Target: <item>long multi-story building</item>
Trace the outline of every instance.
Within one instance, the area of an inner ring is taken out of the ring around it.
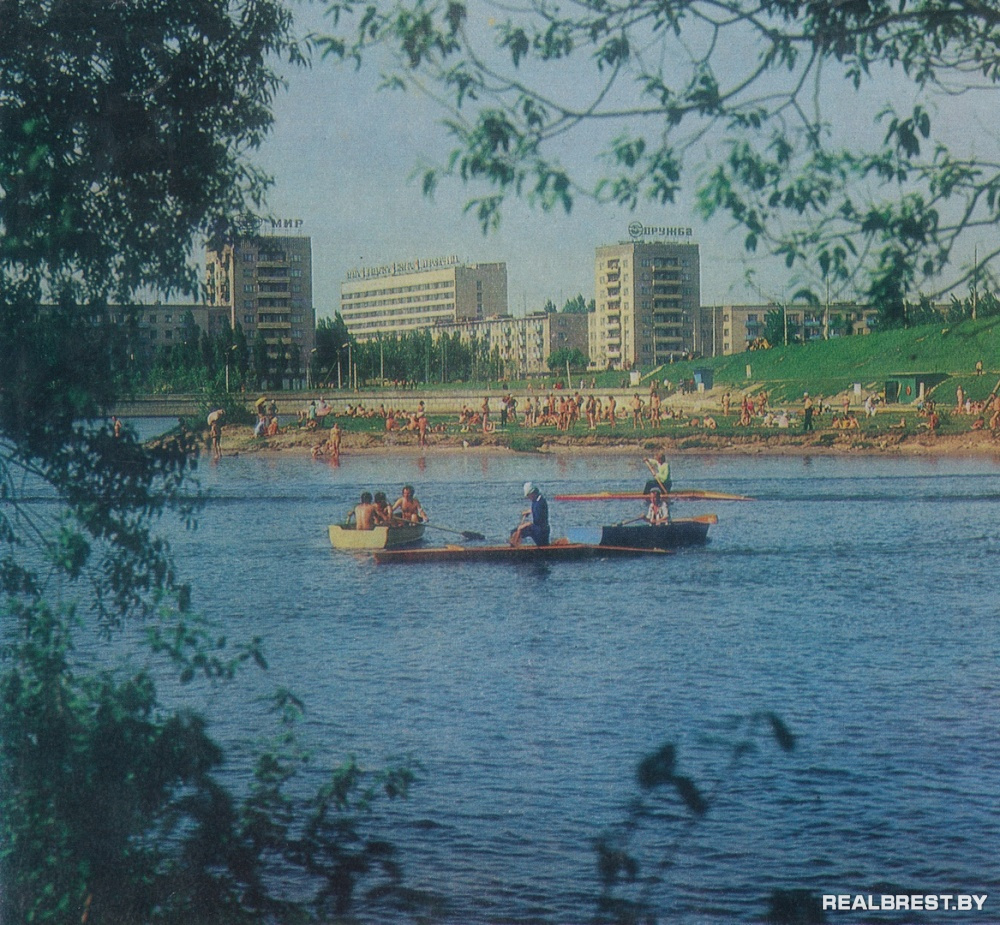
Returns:
[[[398,334],[466,321],[477,321],[507,313],[507,272],[505,263],[461,264],[456,256],[438,259],[406,261],[351,271],[341,286],[340,313],[350,333],[359,340],[366,340],[381,334]]]
[[[666,241],[631,241],[597,248],[595,264],[595,311],[589,315],[589,351],[592,362],[602,368],[629,369],[633,367],[656,365],[700,350],[700,254],[698,244]]]
[[[782,305],[766,304],[702,306],[701,313],[702,346],[698,353],[707,356],[719,356],[742,352],[760,344],[764,338],[769,312],[782,312]],[[877,309],[851,302],[839,302],[821,306],[793,304],[784,307],[782,337],[787,326],[788,342],[804,342],[870,333],[878,313]]]
[[[312,260],[311,239],[307,236],[257,234],[242,237],[218,250],[208,249],[206,256],[206,293],[209,306],[227,310],[231,326],[241,325],[250,342],[260,333],[268,344],[269,353],[274,357],[282,349],[288,352],[293,344],[299,348],[300,363],[304,366],[314,345],[316,323],[312,289]]]
[[[547,358],[558,349],[578,349],[586,356],[588,347],[588,315],[573,313],[538,312],[519,317],[506,315],[481,321],[470,321],[438,326],[433,331],[434,336],[459,334],[463,342],[468,343],[475,337],[480,343],[486,342],[490,355],[496,354],[503,364],[508,376],[512,378],[548,372]]]

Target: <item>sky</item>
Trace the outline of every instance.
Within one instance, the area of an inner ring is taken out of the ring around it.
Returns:
[[[418,166],[442,161],[450,148],[440,109],[419,94],[376,90],[377,70],[317,60],[310,69],[284,68],[289,90],[276,100],[276,127],[254,160],[276,180],[267,200],[272,216],[302,221],[298,232],[312,237],[314,301],[318,318],[331,317],[339,307],[340,285],[349,270],[399,261],[457,255],[463,262],[503,262],[507,263],[509,308],[515,314],[539,310],[548,298],[560,306],[575,295],[594,296],[594,256],[597,246],[629,239],[628,224],[691,227],[701,250],[703,304],[779,301],[790,296],[796,285],[781,262],[758,254],[749,259],[742,249],[742,234],[735,233],[724,218],[705,224],[685,194],[672,206],[641,205],[635,212],[578,199],[569,215],[561,211],[545,213],[510,198],[499,230],[484,235],[474,215],[462,211],[474,192],[455,181],[444,181],[430,200],[421,191]],[[602,166],[594,163],[594,147],[576,135],[559,154],[568,165],[592,174]],[[325,29],[321,4],[298,3],[293,6],[299,34]],[[965,99],[938,115],[942,122],[965,127],[978,101]],[[992,129],[983,141],[996,143]]]

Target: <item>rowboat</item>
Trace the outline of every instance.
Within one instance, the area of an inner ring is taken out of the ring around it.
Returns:
[[[697,501],[702,500],[725,501],[752,501],[751,497],[720,492],[699,490],[670,491],[663,496],[666,501]],[[616,492],[603,491],[592,493],[568,494],[554,495],[554,501],[572,501],[642,500],[648,498],[648,494],[640,492]]]
[[[652,525],[648,523],[618,524],[592,528],[574,528],[566,532],[572,542],[591,543],[606,546],[659,549],[672,549],[684,546],[701,545],[706,544],[709,527],[719,521],[717,515],[710,514],[689,518],[675,519],[668,523]]]
[[[409,546],[419,542],[423,537],[425,525],[421,523],[410,523],[376,526],[370,530],[357,530],[353,524],[333,524],[329,526],[330,541],[334,548],[345,550],[370,550],[389,549]]]
[[[443,562],[525,563],[630,557],[649,555],[669,555],[667,550],[604,546],[594,544],[572,543],[564,539],[547,546],[523,545],[515,548],[508,545],[494,546],[470,546],[452,545],[411,549],[399,549],[375,550],[373,554],[374,561],[379,564]]]

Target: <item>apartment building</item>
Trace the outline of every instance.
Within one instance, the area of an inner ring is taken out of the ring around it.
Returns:
[[[625,369],[654,366],[689,353],[701,351],[700,276],[700,253],[698,244],[667,241],[629,241],[597,248],[595,262],[595,311],[589,315],[589,354],[593,363],[599,367]]]
[[[506,315],[481,321],[471,321],[436,326],[433,332],[435,338],[445,335],[452,336],[457,332],[464,343],[468,343],[475,337],[479,343],[486,342],[491,356],[495,350],[511,379],[548,372],[547,360],[551,353],[563,348],[578,349],[586,355],[588,350],[588,314],[536,312],[520,317]]]
[[[239,238],[217,250],[209,249],[206,253],[206,297],[209,308],[225,309],[231,326],[241,325],[249,341],[253,341],[259,331],[265,339],[272,357],[281,349],[288,352],[293,344],[299,348],[300,361],[303,366],[315,344],[315,313],[312,288],[312,261],[311,238],[305,236],[274,234],[258,234]]]
[[[437,325],[482,320],[507,313],[507,271],[505,263],[478,263],[462,264],[457,257],[405,261],[350,271],[341,286],[340,313],[351,334],[360,340],[366,340],[378,335],[398,335],[431,328]]]
[[[727,355],[746,351],[763,339],[769,312],[782,311],[782,307],[773,303],[762,304],[705,306],[701,307],[702,355],[709,356]],[[878,314],[878,309],[852,302],[838,302],[823,306],[789,305],[784,309],[782,335],[786,324],[789,343],[868,334]]]

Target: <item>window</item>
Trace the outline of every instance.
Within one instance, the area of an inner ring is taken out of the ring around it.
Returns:
[[[157,319],[157,315],[155,314],[151,314],[148,316],[148,320],[150,324],[155,324]]]

